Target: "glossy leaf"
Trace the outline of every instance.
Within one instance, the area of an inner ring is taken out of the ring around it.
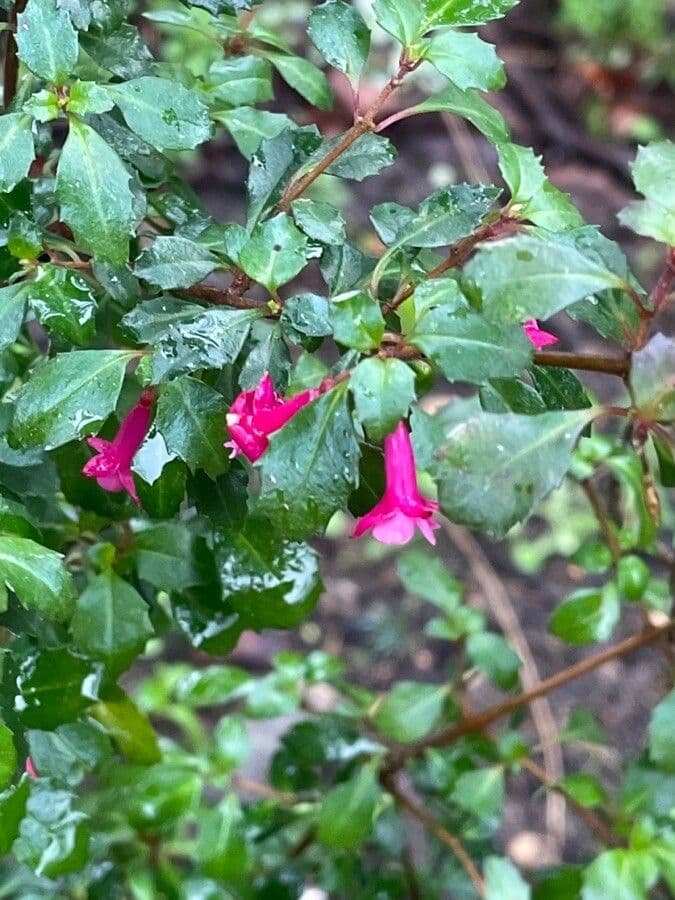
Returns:
[[[371,132],[367,132],[359,138],[326,170],[326,174],[332,175],[351,180],[360,181],[377,174],[384,168],[393,164],[397,157],[397,151],[388,139]],[[321,155],[330,150],[332,145],[328,144],[322,148]]]
[[[334,337],[337,342],[351,348],[363,351],[378,347],[383,335],[385,324],[379,305],[368,295],[364,293],[354,293],[341,297],[334,298],[329,308],[329,313],[333,328]]]
[[[440,72],[461,89],[477,88],[483,90],[498,90],[504,86],[506,79],[501,61],[496,54],[494,47],[482,40],[474,33],[461,32],[448,30],[435,34],[425,45],[425,58]]]
[[[28,116],[20,113],[8,113],[0,117],[0,192],[4,193],[9,192],[26,176],[35,157],[31,120]]]
[[[398,422],[406,418],[409,407],[415,398],[415,376],[411,368],[400,360],[372,358],[363,361],[353,370],[349,383],[356,407],[357,416],[372,439],[378,441],[394,430]]]
[[[359,11],[342,0],[330,0],[313,9],[309,19],[308,32],[309,37],[328,63],[347,75],[353,83],[357,83],[370,50],[370,33]]]
[[[11,284],[0,288],[0,350],[3,350],[14,342],[19,334],[24,320],[27,302],[24,284]]]
[[[518,0],[422,0],[421,4],[424,15],[424,27],[428,29],[444,25],[480,25],[493,19],[502,17],[520,1]]]
[[[24,11],[18,15],[16,40],[20,59],[34,74],[46,81],[60,85],[64,83],[75,67],[78,55],[78,43],[77,34],[66,12],[59,7],[56,0],[28,0]]]
[[[77,810],[75,798],[71,793],[52,787],[48,781],[41,781],[32,786],[26,809],[26,816],[21,823],[19,835],[13,849],[18,859],[33,869],[37,875],[52,877],[81,870],[86,865],[88,850],[88,834],[85,814]]]
[[[75,272],[47,264],[37,268],[34,278],[25,285],[24,295],[36,317],[50,332],[63,339],[80,346],[86,346],[94,336],[97,304],[92,285]]]
[[[76,647],[93,657],[109,658],[121,653],[139,648],[154,633],[149,619],[147,604],[130,584],[112,572],[104,572],[97,576],[79,596],[71,624],[71,630]]]
[[[249,276],[272,292],[295,277],[306,265],[307,239],[286,214],[280,214],[255,227],[248,242],[242,248],[239,258],[240,266]]]
[[[451,113],[466,119],[470,122],[493,143],[499,144],[509,140],[509,129],[501,113],[482,98],[479,92],[473,89],[463,90],[451,83],[442,91],[421,102],[410,108],[409,115],[417,115],[439,111]]]
[[[52,449],[94,431],[115,408],[122,385],[127,364],[136,355],[134,351],[112,350],[88,350],[61,354],[39,366],[20,392],[17,398],[12,429],[18,441],[25,447],[40,446]]]
[[[134,270],[137,277],[166,290],[189,287],[207,277],[217,267],[218,262],[208,249],[193,241],[177,236],[159,236],[150,247],[143,250],[136,261]]]
[[[405,47],[409,47],[414,44],[421,30],[422,16],[420,5],[416,0],[374,0],[373,7],[378,23],[388,32],[392,35]]]
[[[332,102],[332,93],[325,74],[310,62],[302,57],[277,53],[268,52],[265,54],[284,80],[312,105],[322,109],[330,109]]]
[[[28,609],[35,609],[50,619],[60,622],[68,621],[73,613],[75,605],[75,588],[70,575],[65,569],[61,555],[29,539],[13,535],[5,534],[0,536],[0,580],[16,594],[22,604]]]
[[[295,201],[292,206],[293,216],[298,227],[311,239],[324,244],[341,246],[345,241],[345,222],[341,214],[330,204],[303,198]]]
[[[292,126],[292,121],[284,114],[260,110],[247,106],[240,106],[233,109],[221,110],[212,113],[212,118],[226,127],[230,133],[239,150],[246,159],[250,160],[260,147],[263,140],[274,138]]]
[[[610,584],[604,589],[583,589],[574,593],[557,607],[550,619],[549,628],[553,634],[569,643],[580,645],[607,640],[611,637],[620,616],[619,600],[615,588]]]

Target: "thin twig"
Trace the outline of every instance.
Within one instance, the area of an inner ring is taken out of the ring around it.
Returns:
[[[268,301],[244,296],[242,291],[248,289],[234,283],[226,289],[200,283],[189,288],[175,291],[179,294],[206,302],[212,305],[221,306],[228,306],[240,309],[265,309],[268,305]]]
[[[236,772],[231,779],[232,784],[237,790],[254,794],[273,800],[283,806],[290,806],[294,805],[298,802],[298,798],[294,794],[279,791],[268,785],[251,779]]]
[[[670,287],[675,277],[675,247],[668,247],[666,262],[663,272],[650,294],[650,298],[655,314],[660,310],[661,306],[667,302]]]
[[[3,98],[4,110],[7,111],[16,93],[18,81],[19,64],[18,57],[18,49],[15,36],[17,25],[18,16],[25,8],[27,0],[17,0],[10,9],[8,16],[8,24],[4,65]]]
[[[394,775],[383,777],[382,784],[395,799],[397,803],[417,819],[446,846],[451,850],[470,878],[481,898],[486,896],[485,884],[482,877],[475,864],[459,839],[448,831],[442,824],[403,790]]]
[[[642,647],[653,643],[670,632],[675,624],[675,619],[669,619],[667,623],[657,626],[649,626],[638,633],[596,654],[578,662],[566,668],[545,680],[532,689],[521,693],[472,716],[466,717],[457,723],[420,741],[414,742],[392,751],[382,768],[383,777],[402,768],[408,760],[421,757],[430,748],[448,746],[467,734],[480,732],[493,723],[537,699],[589,673],[611,661],[622,657]]]
[[[567,368],[588,371],[600,372],[608,374],[613,374],[623,378],[627,376],[630,370],[630,355],[626,354],[622,357],[606,357],[595,355],[591,356],[565,352],[544,351],[535,353],[534,358],[535,364],[542,366]]]
[[[582,488],[592,508],[613,558],[614,562],[618,562],[622,555],[622,551],[617,537],[608,513],[605,509],[597,489],[591,479],[586,479],[580,482]]]

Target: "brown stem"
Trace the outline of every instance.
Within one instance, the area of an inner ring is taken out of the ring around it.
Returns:
[[[599,372],[616,375],[622,378],[628,375],[630,368],[630,355],[626,354],[622,357],[613,357],[591,356],[562,352],[545,351],[534,353],[534,363],[541,366],[558,367]]]
[[[610,518],[604,507],[602,500],[593,482],[589,479],[581,480],[581,486],[593,510],[615,563],[619,561],[622,555],[622,551]]]
[[[402,60],[396,73],[387,83],[368,109],[341,138],[338,143],[303,176],[288,186],[282,198],[277,205],[277,212],[287,212],[294,200],[298,199],[342,154],[367,132],[376,130],[375,118],[401,83],[404,77],[415,68],[415,64]]]
[[[241,309],[262,309],[267,307],[267,301],[244,296],[242,295],[251,285],[250,279],[248,286],[244,288],[241,279],[236,285],[238,271],[231,286],[227,288],[220,288],[200,283],[176,292],[185,296],[195,298],[216,306],[228,306]]]
[[[485,884],[482,877],[475,864],[459,839],[451,833],[422,806],[405,792],[398,783],[394,775],[383,777],[382,783],[399,805],[420,821],[423,825],[451,850],[470,878],[481,898],[486,896]]]
[[[17,0],[10,9],[8,16],[8,24],[4,65],[4,91],[3,102],[5,111],[8,109],[16,93],[18,79],[19,63],[17,53],[18,49],[15,37],[18,16],[25,8],[27,0]]]
[[[493,723],[520,708],[562,686],[589,673],[611,661],[622,657],[635,650],[654,642],[669,632],[675,624],[675,620],[671,619],[665,624],[658,626],[649,626],[637,634],[586,659],[580,661],[545,680],[531,690],[523,692],[481,712],[463,719],[457,723],[429,737],[402,747],[391,752],[382,769],[383,778],[403,767],[408,760],[423,756],[427,749],[448,746],[465,735],[482,731]]]
[[[487,241],[501,238],[518,230],[520,223],[516,220],[505,215],[501,215],[499,219],[483,226],[467,237],[457,242],[450,250],[447,257],[434,268],[427,273],[426,278],[431,279],[438,278],[450,269],[463,265],[468,259],[478,244]],[[395,297],[382,307],[385,316],[395,310],[415,292],[415,285],[409,284],[402,290],[398,291]]]
[[[658,312],[660,308],[666,301],[672,283],[675,278],[675,247],[669,247],[667,251],[667,257],[665,267],[660,277],[650,295],[650,300],[653,306],[654,314]]]

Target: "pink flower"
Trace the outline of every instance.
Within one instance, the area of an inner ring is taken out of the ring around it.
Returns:
[[[139,401],[125,417],[115,438],[111,441],[96,437],[87,437],[87,443],[99,454],[90,459],[81,470],[83,475],[96,479],[100,487],[109,492],[126,491],[136,505],[140,505],[131,470],[131,463],[149,430],[154,400],[154,391],[143,391]]]
[[[332,387],[336,381],[331,378],[326,378],[319,387],[304,391],[285,401],[276,391],[269,373],[265,373],[256,388],[241,392],[232,404],[226,420],[231,440],[224,445],[231,449],[231,459],[242,453],[253,463],[260,458],[267,448],[269,443],[268,436],[283,427],[300,409]]]
[[[422,496],[418,487],[413,449],[406,423],[401,421],[395,431],[384,439],[384,453],[386,486],[384,495],[372,510],[358,520],[352,536],[357,538],[371,529],[374,538],[382,543],[398,545],[406,544],[413,536],[417,526],[429,543],[435,544],[434,530],[441,526],[432,516],[439,510],[439,504]]]
[[[523,325],[523,329],[527,337],[534,346],[536,350],[540,350],[547,346],[558,343],[558,338],[554,335],[540,328],[535,318],[530,318],[525,321]]]
[[[38,775],[30,756],[26,758],[25,765],[25,770],[28,775],[32,779],[37,779]]]

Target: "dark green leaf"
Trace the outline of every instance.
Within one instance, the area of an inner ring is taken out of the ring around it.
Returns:
[[[129,241],[136,223],[133,195],[130,188],[130,175],[117,154],[92,128],[75,118],[71,118],[67,140],[62,150],[57,173],[56,192],[61,208],[61,216],[72,228],[80,245],[102,260],[119,265],[125,264],[128,258]]]
[[[78,599],[71,625],[71,630],[76,646],[90,656],[108,658],[124,652],[139,649],[154,632],[149,619],[147,604],[132,586],[113,572],[104,572],[93,579]]]
[[[16,750],[14,745],[12,732],[4,723],[0,722],[0,790],[4,790],[13,779],[15,774],[18,760]],[[0,799],[0,810],[2,808]]]
[[[372,358],[362,361],[353,371],[349,382],[349,386],[354,398],[357,416],[372,439],[378,441],[394,430],[400,420],[406,419],[409,407],[415,399],[415,376],[411,368],[400,360]]]
[[[78,58],[78,40],[76,32],[67,13],[58,7],[56,0],[29,0],[24,11],[18,15],[16,42],[21,60],[34,74],[46,81],[61,86],[72,72]]]
[[[309,61],[301,57],[266,51],[265,55],[272,63],[284,80],[311,104],[321,109],[330,109],[332,104],[332,93],[325,74]]]
[[[238,614],[244,627],[260,631],[265,628],[291,628],[303,621],[314,608],[322,589],[316,553],[309,545],[273,536],[264,521],[251,519],[243,530],[218,542],[216,557],[224,598]]]
[[[166,384],[160,393],[153,425],[153,433],[158,432],[162,437],[169,453],[182,459],[193,472],[197,469],[204,469],[213,479],[227,469],[227,455],[224,445],[225,434],[224,430],[226,406],[223,396],[207,385],[193,378],[183,377]]]
[[[384,168],[393,164],[397,157],[397,151],[388,139],[369,131],[357,139],[326,171],[326,174],[357,181],[361,181],[380,172]],[[321,148],[320,155],[324,156],[339,138]]]
[[[330,0],[313,9],[309,17],[308,32],[309,37],[328,63],[347,75],[354,84],[358,82],[370,49],[370,33],[360,13],[350,5],[342,0]]]
[[[139,577],[156,587],[165,590],[181,590],[204,583],[205,574],[201,563],[199,543],[184,525],[177,523],[165,523],[145,529],[136,535],[133,550],[136,559]]]
[[[95,332],[95,320],[97,305],[92,285],[77,273],[55,266],[46,264],[38,267],[34,279],[25,284],[24,294],[37,318],[48,330],[67,341],[82,346],[89,344]]]
[[[92,350],[60,354],[39,366],[18,394],[12,429],[18,441],[25,447],[42,446],[46,449],[52,449],[80,437],[83,433],[91,434],[115,408],[122,384],[127,364],[136,355],[134,351],[114,350]]]
[[[134,79],[151,72],[154,62],[151,52],[139,32],[138,28],[130,24],[123,24],[110,34],[80,33],[80,46],[97,65],[122,79]]]
[[[293,126],[293,122],[284,114],[260,110],[247,106],[241,106],[233,109],[214,111],[211,117],[221,123],[227,128],[242,155],[250,160],[260,147],[262,141],[273,138]]]
[[[513,689],[518,683],[520,669],[522,665],[521,659],[513,650],[504,638],[499,635],[488,632],[477,632],[468,636],[466,647],[468,656],[472,663],[485,673],[498,686],[505,690]]]
[[[602,589],[584,589],[577,591],[559,605],[551,617],[548,628],[553,634],[569,643],[579,645],[608,640],[614,631],[620,617],[620,606],[616,589],[611,584]]]
[[[322,296],[310,293],[304,293],[292,297],[285,301],[280,319],[282,328],[289,338],[296,343],[301,343],[304,337],[323,337],[332,333],[332,326],[330,316],[330,305],[328,300]]]
[[[516,523],[524,519],[538,502],[559,484],[571,463],[571,452],[580,432],[595,415],[591,409],[575,412],[552,412],[537,416],[480,414],[458,424],[449,423],[445,430],[442,448],[437,452],[432,471],[439,484],[439,497],[442,508],[451,520],[475,527],[483,528],[496,535],[503,535]]]
[[[342,297],[336,297],[330,305],[329,310],[335,339],[338,343],[354,349],[364,351],[377,347],[382,339],[385,324],[379,304],[366,294],[356,292]]]
[[[29,778],[25,775],[17,786],[0,793],[0,821],[3,825],[0,829],[0,853],[5,854],[9,853],[15,840],[19,833],[20,824],[25,815],[25,811],[30,789]]]
[[[26,284],[10,284],[0,289],[0,350],[3,350],[14,342],[19,334],[24,319],[26,308]]]
[[[259,502],[261,511],[270,518],[283,534],[291,538],[305,536],[323,529],[334,512],[345,506],[349,493],[357,481],[358,465],[358,446],[347,402],[346,386],[340,385],[301,409],[292,420],[271,438],[270,446],[261,460],[262,491]]]
[[[395,37],[405,48],[413,45],[421,32],[422,12],[418,0],[374,0],[373,7],[377,21],[384,29]]]
[[[422,0],[421,4],[424,16],[423,26],[426,30],[445,25],[480,25],[493,19],[502,17],[520,1],[518,0]]]
[[[303,198],[295,201],[292,205],[293,216],[298,227],[311,239],[327,245],[343,245],[346,239],[345,232],[345,222],[341,214],[330,204]]]
[[[224,102],[231,107],[250,106],[273,99],[273,93],[271,79],[271,67],[268,61],[252,55],[245,55],[216,61],[211,65],[206,79],[209,98]]]
[[[0,116],[0,192],[5,193],[10,192],[28,174],[31,164],[35,157],[31,120],[29,116],[19,113],[13,113]]]
[[[58,553],[26,538],[6,534],[0,536],[0,581],[16,594],[23,605],[28,609],[35,609],[48,618],[61,622],[68,621],[73,613],[75,601],[75,590],[71,577],[63,565],[63,557]]]
[[[240,267],[253,279],[273,292],[296,276],[306,266],[307,246],[307,238],[295,225],[288,215],[282,213],[274,217],[256,225],[249,240],[242,249],[239,258]]]
[[[122,323],[142,343],[154,344],[165,336],[168,329],[173,325],[192,321],[204,312],[203,308],[196,304],[177,299],[169,296],[148,300],[138,305],[123,318]]]
[[[542,399],[549,410],[572,410],[590,407],[591,403],[583,384],[573,372],[567,369],[556,369],[547,367],[533,366],[530,371],[535,384]]]
[[[212,130],[207,110],[196,92],[168,79],[150,76],[144,76],[121,84],[111,85],[107,88],[130,128],[144,140],[160,151],[193,149],[211,136]]]
[[[482,408],[488,412],[497,413],[513,412],[530,415],[540,414],[547,411],[547,407],[538,392],[527,384],[517,378],[496,378],[481,386],[479,395]]]
[[[137,277],[167,290],[189,287],[207,277],[218,265],[217,259],[202,245],[182,237],[174,236],[159,236],[149,248],[144,249],[137,259],[134,270]]]

